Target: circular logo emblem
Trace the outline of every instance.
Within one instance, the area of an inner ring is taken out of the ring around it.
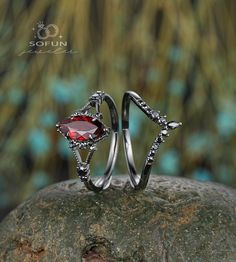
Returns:
[[[45,26],[42,24],[37,27],[39,27],[37,31],[37,37],[42,40],[44,40],[50,37],[56,37],[59,33],[59,28],[54,24],[50,24],[46,26]]]

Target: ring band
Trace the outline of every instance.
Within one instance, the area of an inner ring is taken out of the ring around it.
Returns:
[[[113,99],[108,94],[98,91],[90,97],[87,104],[82,108],[78,110],[65,120],[61,121],[56,125],[57,129],[69,142],[69,146],[74,153],[77,161],[77,173],[81,180],[89,190],[98,192],[107,188],[110,184],[113,169],[117,158],[118,142],[119,123],[117,110]],[[90,171],[90,162],[94,153],[97,149],[97,142],[98,142],[108,136],[111,133],[111,141],[109,155],[104,175],[94,183],[91,178]],[[100,106],[104,101],[106,102],[110,111],[111,124],[111,128],[105,126],[105,125],[101,120],[103,117],[100,111]],[[85,161],[82,160],[79,149],[88,149],[88,154]],[[88,112],[92,109],[95,109],[95,113]]]
[[[173,121],[167,122],[166,116],[161,116],[159,111],[155,111],[148,106],[139,95],[132,91],[126,91],[123,97],[122,106],[122,126],[124,147],[126,160],[130,177],[130,182],[132,186],[136,189],[144,189],[147,185],[151,171],[155,156],[159,148],[161,143],[164,142],[164,137],[170,136],[168,132],[170,129],[174,129],[182,125],[182,123]],[[141,175],[137,174],[133,156],[133,152],[129,128],[129,115],[130,103],[131,101],[146,114],[148,118],[149,118],[156,123],[162,128],[160,132],[155,139],[148,153],[144,163]]]

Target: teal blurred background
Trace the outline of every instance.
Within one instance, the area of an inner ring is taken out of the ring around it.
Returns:
[[[88,97],[96,90],[102,90],[112,95],[120,111],[123,93],[127,90],[136,91],[152,107],[168,115],[168,119],[182,121],[184,125],[172,134],[162,146],[152,173],[192,178],[203,181],[214,181],[235,187],[236,183],[235,169],[236,137],[236,107],[235,103],[236,85],[236,21],[235,16],[236,2],[232,0],[225,1],[221,0],[175,0],[171,1],[155,0],[150,1],[138,0],[69,0],[17,0],[7,1],[1,0],[0,5],[0,32],[1,36],[0,61],[0,132],[0,219],[14,207],[36,191],[52,183],[76,177],[75,161],[64,139],[56,132],[55,123],[77,109],[84,105]],[[137,165],[141,168],[143,160],[157,132],[156,126],[133,106],[131,128]],[[47,36],[46,25],[55,24],[59,30],[57,36],[43,40],[37,35],[43,23],[42,38]],[[115,174],[127,174],[121,142]],[[104,167],[106,156],[100,153],[96,155],[93,162],[97,175],[101,175]],[[66,43],[56,54],[50,52],[58,48],[56,44],[61,42]],[[106,151],[108,143],[103,142],[101,153]],[[38,46],[33,46],[31,41],[38,42]]]

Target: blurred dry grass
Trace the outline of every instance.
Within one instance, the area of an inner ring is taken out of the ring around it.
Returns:
[[[1,59],[0,64],[1,77],[0,106],[1,117],[0,122],[1,137],[0,144],[1,155],[0,166],[2,188],[0,198],[0,202],[3,209],[17,203],[45,184],[75,176],[74,159],[65,152],[60,153],[63,148],[52,122],[45,125],[42,115],[54,114],[55,121],[64,117],[84,104],[84,99],[97,90],[103,90],[112,95],[120,108],[122,96],[125,90],[133,90],[139,93],[149,104],[165,113],[172,119],[181,120],[184,124],[182,131],[178,131],[170,137],[162,149],[163,158],[160,167],[155,171],[167,173],[170,165],[174,166],[174,174],[206,180],[213,180],[236,186],[234,171],[236,165],[235,156],[235,140],[236,126],[234,117],[236,112],[235,102],[236,36],[235,1],[209,0],[142,1],[106,0],[99,1],[77,0],[34,0],[10,1],[2,0],[0,4]],[[77,50],[78,54],[62,54],[58,55],[42,54],[34,55],[30,54],[18,55],[24,50],[29,50],[28,42],[34,39],[32,29],[40,21],[49,24],[57,24],[70,49]],[[140,164],[156,130],[137,113],[134,124],[134,134],[138,152],[137,159]],[[126,173],[124,159],[119,156],[116,172]],[[97,163],[104,164],[97,155]]]

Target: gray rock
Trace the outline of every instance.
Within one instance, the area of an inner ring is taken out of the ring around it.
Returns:
[[[31,261],[66,261],[70,262],[85,261],[101,262],[107,261],[150,262],[207,261],[236,261],[236,190],[212,183],[203,183],[180,178],[153,176],[146,190],[142,192],[134,192],[126,181],[127,178],[119,177],[115,178],[111,187],[102,193],[96,194],[85,189],[79,180],[70,180],[47,187],[19,206],[6,217],[0,225],[0,261]]]

